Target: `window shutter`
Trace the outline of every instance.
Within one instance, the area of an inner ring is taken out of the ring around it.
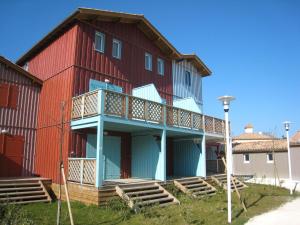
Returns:
[[[1,83],[0,86],[0,107],[6,107],[8,106],[9,96],[9,84]]]
[[[15,109],[17,108],[18,98],[19,93],[19,89],[18,86],[14,85],[10,85],[9,96],[8,108],[9,107]]]

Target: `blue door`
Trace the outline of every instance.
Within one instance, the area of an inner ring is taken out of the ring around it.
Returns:
[[[120,177],[120,171],[121,151],[121,137],[113,136],[104,136],[103,150],[104,160],[105,165],[104,168],[104,179],[119,179]]]

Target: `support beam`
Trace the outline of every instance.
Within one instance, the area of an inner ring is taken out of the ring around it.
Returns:
[[[156,170],[155,179],[163,181],[166,181],[166,129],[164,129],[162,130],[161,139],[161,143],[159,157]]]
[[[95,185],[96,187],[100,187],[103,183],[104,175],[104,169],[103,150],[103,129],[104,123],[100,116],[99,118],[97,128],[97,136],[96,161],[96,181]]]
[[[206,177],[206,146],[205,135],[202,135],[201,138],[201,149],[198,149],[202,151],[201,152],[199,158],[197,167],[196,176],[199,176]]]

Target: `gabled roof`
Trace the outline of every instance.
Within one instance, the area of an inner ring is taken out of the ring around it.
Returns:
[[[0,62],[4,64],[8,67],[9,67],[14,70],[18,72],[32,80],[32,81],[42,85],[43,83],[43,81],[38,78],[27,71],[25,70],[21,67],[13,63],[4,57],[2,56],[0,56]]]
[[[183,55],[158,31],[143,15],[139,14],[133,14],[109,11],[87,8],[78,8],[75,12],[68,17],[61,23],[36,44],[27,52],[17,60],[16,64],[22,65],[45,47],[54,39],[64,32],[64,30],[73,25],[75,22],[80,20],[89,21],[99,20],[104,21],[129,23],[133,23],[137,24],[138,28],[152,41],[167,55],[174,59],[183,59],[185,58],[191,60],[194,65],[200,72],[203,76],[207,76],[211,74],[211,72],[205,64],[200,60],[198,56],[194,55]]]
[[[275,138],[273,137],[268,135],[256,133],[243,133],[237,136],[233,137],[233,140],[271,140]]]
[[[258,153],[262,152],[263,153],[268,152],[272,152],[272,151],[276,152],[280,152],[287,151],[287,144],[286,140],[285,140],[281,139],[283,140],[264,141],[247,142],[236,144],[233,147],[233,153]]]
[[[296,143],[300,143],[300,130],[296,132],[290,139],[290,141]]]

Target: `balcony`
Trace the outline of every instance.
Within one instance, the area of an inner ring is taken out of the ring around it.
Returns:
[[[224,120],[178,108],[168,105],[155,102],[121,93],[105,90],[97,90],[72,98],[72,113],[71,118],[73,121],[96,116],[99,115],[109,116],[130,121],[137,121],[160,126],[165,126],[171,128],[187,129],[197,131],[203,131],[207,134],[221,136],[225,136],[225,125]]]

